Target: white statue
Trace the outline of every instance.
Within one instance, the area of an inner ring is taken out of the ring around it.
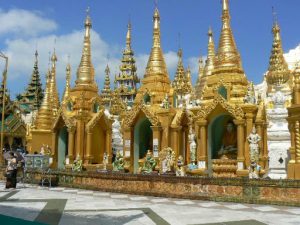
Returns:
[[[107,170],[108,158],[108,156],[106,152],[104,152],[103,157],[103,170]]]
[[[280,91],[280,87],[276,87],[276,93],[273,95],[272,100],[275,108],[284,108],[285,100],[286,102],[286,97],[283,92]]]
[[[247,136],[248,143],[249,141],[250,153],[250,161],[251,161],[249,169],[249,178],[251,179],[255,179],[259,178],[259,176],[260,166],[258,165],[259,157],[259,146],[258,144],[261,139],[261,137],[256,133],[256,129],[257,128],[253,127],[252,131],[248,137]]]
[[[190,155],[190,159],[192,164],[194,164],[196,160],[196,151],[197,147],[196,140],[196,136],[194,132],[193,131],[192,127],[190,127],[189,134],[189,139]]]
[[[256,162],[257,164],[259,157],[259,147],[258,143],[261,139],[261,137],[257,134],[256,129],[257,128],[253,127],[252,131],[248,137],[247,136],[248,143],[249,141],[250,153],[250,158],[252,162]]]
[[[167,173],[172,173],[176,171],[174,171],[175,165],[175,152],[171,149],[173,148],[168,147],[164,149],[160,152],[160,153],[159,157],[161,162],[161,170],[162,174]]]

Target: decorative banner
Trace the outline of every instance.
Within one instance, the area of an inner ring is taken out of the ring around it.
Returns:
[[[129,140],[125,140],[125,148],[130,148],[131,141]]]
[[[125,151],[125,157],[130,157],[130,151]]]
[[[153,139],[153,155],[154,157],[158,157],[159,156],[158,153],[158,139]]]

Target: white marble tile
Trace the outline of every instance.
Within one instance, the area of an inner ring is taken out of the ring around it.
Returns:
[[[180,205],[191,205],[196,204],[192,201],[186,200],[181,200],[177,201],[173,201],[175,204]]]
[[[93,195],[93,191],[78,191],[77,194],[82,195]]]
[[[234,204],[232,205],[225,205],[226,208],[233,209],[248,209],[249,207],[242,204]]]
[[[155,198],[151,200],[151,202],[158,203],[170,202],[169,201],[169,200],[165,198]]]
[[[197,204],[202,207],[209,207],[207,208],[211,207],[215,207],[222,206],[220,204],[213,202],[205,202]]]
[[[280,209],[269,206],[259,206],[257,207],[253,207],[253,209],[258,210],[264,212],[273,211],[277,211]]]
[[[291,208],[293,209],[289,209],[285,210],[285,211],[295,214],[300,215],[300,208]]]
[[[136,197],[128,197],[133,201],[145,201],[150,200],[146,197],[144,197],[140,196],[142,197],[138,196]]]
[[[116,199],[124,199],[128,198],[128,195],[118,194],[120,195],[114,194],[110,195],[111,198]]]

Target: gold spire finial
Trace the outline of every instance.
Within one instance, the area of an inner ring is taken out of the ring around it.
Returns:
[[[63,98],[63,100],[65,103],[68,97],[70,92],[70,87],[71,89],[70,85],[71,73],[70,56],[68,56],[68,63],[66,67],[66,84],[64,93]]]
[[[160,21],[160,17],[159,13],[158,8],[155,8],[155,10],[153,18],[153,47],[160,47]]]
[[[216,68],[221,69],[219,68],[224,68],[233,67],[238,70],[242,70],[242,68],[240,56],[236,46],[232,31],[230,24],[229,2],[229,0],[223,0],[222,3],[223,4],[222,11],[222,29],[220,38],[219,43],[218,53],[216,59]]]
[[[275,22],[272,29],[273,37],[273,41],[270,59],[269,63],[269,67],[266,78],[269,85],[274,85],[279,86],[287,82],[290,76],[290,73],[287,62],[285,60],[283,51],[281,38],[280,33],[280,28],[278,22]]]
[[[89,15],[89,9],[88,7],[86,19],[84,24],[85,28],[84,44],[83,48],[82,53],[80,64],[77,70],[77,78],[75,82],[76,83],[76,87],[75,88],[78,86],[85,86],[93,89],[97,89],[97,86],[94,79],[94,68],[92,64],[91,57],[91,50],[90,33],[92,25],[91,19]]]
[[[131,24],[130,19],[127,26],[126,42],[126,47],[127,49],[131,49]]]

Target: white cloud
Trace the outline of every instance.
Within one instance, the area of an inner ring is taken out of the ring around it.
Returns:
[[[39,59],[39,69],[43,82],[48,66],[49,52],[52,52],[55,44],[56,54],[58,59],[57,66],[57,80],[59,93],[62,94],[65,83],[65,68],[68,61],[68,55],[70,55],[70,61],[72,69],[72,86],[76,78],[76,74],[82,53],[84,32],[82,30],[78,30],[62,35],[48,34],[42,33],[46,31],[53,31],[57,26],[55,22],[46,18],[41,17],[39,13],[17,9],[5,13],[0,10],[0,19],[6,17],[12,17],[11,25],[4,28],[0,26],[0,35],[5,33],[7,34],[11,32],[19,34],[6,39],[4,52],[9,58],[8,81],[8,87],[11,91],[12,97],[24,90],[28,83],[33,69],[35,48],[38,47]],[[104,71],[107,64],[109,64],[111,75],[111,86],[113,87],[114,77],[119,71],[120,60],[122,56],[122,49],[126,43],[116,44],[109,44],[101,38],[101,35],[95,31],[92,31],[91,36],[92,56],[92,60],[95,70],[95,79],[99,86],[100,91],[103,87],[103,82],[105,75]],[[177,53],[172,50],[164,54],[169,74],[171,80],[173,80],[177,65],[178,60]],[[138,75],[141,79],[143,78],[151,49],[149,49],[149,54],[137,53],[135,56]],[[192,73],[197,73],[198,61],[197,57],[191,57],[185,61],[185,67],[190,63]],[[26,23],[22,22],[20,26],[15,25],[16,13],[20,13]],[[3,68],[3,59],[0,63],[0,68]],[[31,33],[26,33],[26,30],[31,30]],[[18,81],[18,85],[13,84]],[[57,42],[54,44],[54,40]]]
[[[288,64],[290,69],[293,69],[294,68],[296,63],[300,61],[300,44],[295,48],[290,50],[285,54],[284,55],[285,58]]]
[[[52,20],[45,18],[42,14],[38,12],[30,11],[19,9],[13,9],[8,11],[0,10],[0,21],[2,21],[0,28],[0,35],[10,34],[26,36],[35,36],[39,34],[52,31],[57,28],[57,24]]]

